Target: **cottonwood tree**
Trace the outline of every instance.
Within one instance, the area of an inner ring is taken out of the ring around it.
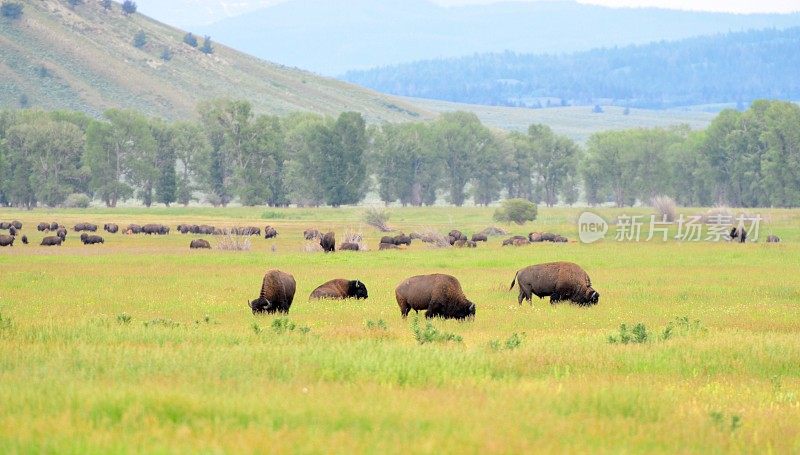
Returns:
[[[177,182],[176,197],[178,202],[186,206],[195,199],[193,195],[194,191],[200,188],[199,182],[207,181],[207,174],[209,167],[210,147],[200,125],[192,122],[177,122],[173,127],[172,145],[176,156],[177,164]]]

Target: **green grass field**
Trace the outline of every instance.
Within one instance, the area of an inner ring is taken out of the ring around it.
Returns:
[[[800,210],[767,210],[760,243],[655,243],[542,244],[502,248],[498,236],[476,249],[431,249],[416,243],[406,251],[375,251],[380,233],[359,223],[361,209],[178,209],[0,212],[0,220],[21,219],[33,244],[0,250],[0,453],[488,453],[798,453],[800,444]],[[190,237],[174,233],[164,237],[106,235],[106,245],[82,246],[72,232],[63,248],[42,248],[34,224],[44,221],[73,222],[207,222],[219,226],[272,224],[281,232],[277,240],[254,239],[250,252],[189,251]],[[455,275],[478,310],[473,322],[434,320],[435,329],[459,335],[464,341],[419,344],[411,331],[414,316],[401,320],[393,288],[407,276],[437,272]],[[599,306],[588,308],[538,301],[520,306],[508,288],[517,268],[554,260],[576,261],[586,269],[601,297]],[[470,233],[492,225],[490,208],[393,209],[390,224],[407,232],[423,227],[458,228]],[[293,274],[299,286],[289,316],[253,316],[245,302],[257,296],[264,272],[273,267]],[[301,231],[311,226],[326,230],[362,229],[373,252],[304,253]],[[360,278],[369,287],[370,299],[358,302],[308,302],[307,295],[323,281],[339,278]],[[511,229],[515,234],[548,229],[574,238],[578,209],[540,209],[540,221]],[[645,324],[649,339],[643,343],[609,343],[621,325]],[[668,339],[661,339],[665,327],[677,317],[688,317],[689,325],[677,325]],[[763,235],[777,233],[784,242],[766,245]],[[608,209],[600,213],[610,217],[623,211]]]

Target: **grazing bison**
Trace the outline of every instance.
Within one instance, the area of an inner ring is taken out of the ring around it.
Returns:
[[[130,224],[125,228],[125,233],[130,234],[141,234],[142,232],[142,226],[141,226],[137,224]]]
[[[315,239],[322,238],[322,234],[318,230],[314,229],[308,229],[303,232],[305,240],[311,240]]]
[[[502,242],[502,246],[506,246],[510,245],[517,246],[521,246],[530,243],[529,239],[527,237],[521,236],[514,236],[508,239],[507,239]]]
[[[49,224],[49,228],[47,228],[51,231],[55,231],[61,227],[63,227],[58,224],[59,223],[53,222]]]
[[[141,227],[141,232],[148,235],[167,235],[171,229],[169,227],[164,225],[158,224],[148,224]]]
[[[296,288],[296,282],[292,275],[283,272],[278,270],[270,270],[265,275],[262,282],[260,297],[248,303],[254,314],[266,312],[267,313],[273,313],[277,312],[288,313],[293,300]]]
[[[11,225],[18,230],[21,230],[23,225],[20,221],[16,220],[15,220],[11,222]]]
[[[57,236],[47,236],[42,239],[41,246],[61,246],[63,240],[61,237]]]
[[[18,232],[17,228],[16,228],[12,225],[10,225],[9,230],[9,234],[12,236],[16,236]]]
[[[366,286],[358,280],[334,279],[323,284],[316,288],[310,295],[310,299],[346,299],[350,298],[361,299],[368,299],[368,294]]]
[[[277,237],[278,233],[276,229],[271,226],[265,226],[264,231],[265,236],[264,237],[265,239],[269,239]]]
[[[66,240],[67,232],[66,228],[61,227],[56,230],[56,236],[60,237],[63,240],[61,241],[65,241]]]
[[[407,279],[397,286],[395,292],[397,301],[404,319],[412,308],[416,312],[426,309],[425,318],[439,317],[458,319],[463,319],[474,316],[476,311],[475,305],[466,298],[458,280],[453,276],[441,274],[415,276]]]
[[[735,227],[731,229],[729,236],[732,241],[737,241],[741,243],[746,243],[747,234],[746,230],[742,227]]]
[[[391,236],[383,236],[380,241],[380,243],[394,244],[394,238]]]
[[[473,234],[471,240],[473,242],[487,242],[489,237],[485,234],[477,233],[479,234]]]
[[[340,247],[340,251],[359,251],[360,249],[359,244],[350,242],[344,242]]]
[[[539,299],[549,295],[551,304],[563,300],[569,300],[582,306],[594,305],[599,302],[599,293],[592,288],[590,279],[587,273],[577,264],[566,262],[555,262],[530,266],[520,270],[516,274],[510,289],[511,290],[518,281],[519,287],[518,301],[520,305],[524,299],[532,303],[532,296],[536,295]]]
[[[393,243],[385,243],[381,242],[379,245],[379,250],[398,249],[399,247]]]
[[[781,242],[781,240],[778,236],[774,235],[769,235],[766,240],[768,244],[769,243],[777,243]]]
[[[461,248],[475,248],[477,247],[477,243],[473,241],[463,239],[461,240],[457,240],[453,245],[454,247]]]
[[[12,226],[11,223],[7,222],[0,222],[0,230],[8,230]]]
[[[89,223],[79,223],[74,226],[74,231],[79,232],[83,231],[96,232],[97,230],[97,225],[96,225]]]
[[[451,237],[455,238],[455,241],[461,240],[465,240],[468,238],[461,231],[457,230],[451,230],[449,234],[447,234]]]
[[[15,242],[15,237],[10,235],[0,235],[0,247],[13,246],[14,240]]]
[[[396,245],[403,245],[410,246],[412,241],[411,237],[402,233],[401,233],[393,238],[393,243]]]
[[[118,232],[120,227],[116,224],[110,223],[106,223],[108,224],[104,224],[104,230],[109,233],[114,234]]]
[[[23,235],[21,238],[22,243],[26,245],[29,244],[29,243],[28,239],[26,235]]]
[[[325,252],[335,252],[335,232],[328,232],[320,239],[320,244]]]
[[[186,234],[190,232],[191,232],[192,226],[190,225],[183,224],[179,224],[176,228],[176,230],[182,234]]]
[[[190,249],[209,249],[211,248],[210,244],[207,240],[201,239],[195,239],[190,242]]]
[[[48,223],[46,223],[42,222],[37,225],[37,230],[41,232],[44,232],[49,230],[50,226]]]
[[[81,242],[85,245],[102,244],[104,243],[104,239],[100,236],[96,235],[90,235],[86,233],[82,233],[80,237]]]

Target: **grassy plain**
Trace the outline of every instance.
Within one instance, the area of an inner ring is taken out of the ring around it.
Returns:
[[[501,247],[499,237],[476,249],[430,249],[416,242],[408,251],[375,251],[380,233],[359,224],[361,209],[176,209],[0,212],[0,220],[21,219],[33,244],[0,249],[0,448],[2,453],[451,453],[798,453],[800,444],[800,210],[768,210],[762,232],[782,236],[782,244],[655,243],[541,244],[522,248]],[[63,222],[206,222],[217,225],[273,224],[281,233],[276,240],[255,239],[251,252],[188,251],[189,236],[155,237],[108,235],[106,245],[84,247],[72,234],[63,248],[40,248],[34,225],[43,220]],[[401,320],[392,289],[407,276],[434,272],[450,273],[459,278],[467,296],[478,305],[474,322],[433,321],[435,328],[462,336],[463,342],[418,344],[410,329],[413,317]],[[508,288],[517,268],[551,260],[572,260],[585,267],[602,296],[599,306],[587,308],[538,301],[520,306]],[[299,289],[288,319],[298,327],[278,333],[272,323],[281,317],[251,315],[245,301],[257,295],[264,271],[276,267],[295,275]],[[492,224],[490,208],[394,209],[391,224],[407,232],[425,226],[474,232]],[[302,230],[312,226],[342,234],[346,228],[362,228],[373,251],[329,254],[303,252]],[[338,277],[363,279],[371,298],[361,302],[308,302],[306,297],[317,284]],[[574,238],[578,209],[540,209],[540,220],[511,231],[552,230]],[[607,339],[623,325],[646,324],[650,340],[641,344],[610,344]],[[658,337],[669,322],[684,315],[703,326],[661,341]],[[521,346],[505,346],[514,333],[523,337]],[[600,212],[608,218],[622,212],[609,209]]]

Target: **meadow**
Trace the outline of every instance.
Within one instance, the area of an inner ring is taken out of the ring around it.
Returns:
[[[0,453],[551,453],[800,453],[800,210],[762,210],[766,220],[758,243],[602,242],[501,247],[501,236],[475,249],[432,249],[418,241],[403,251],[376,251],[381,233],[360,222],[363,209],[148,208],[35,211],[0,210],[0,220],[20,219],[32,243],[0,250]],[[189,251],[190,237],[173,232],[165,237],[106,235],[106,245],[83,246],[71,232],[64,247],[40,248],[39,221],[114,223],[206,223],[222,226],[271,224],[280,231],[277,239],[254,238],[251,251]],[[425,330],[425,318],[401,320],[393,289],[407,276],[436,272],[454,274],[478,310],[473,321],[433,320],[434,330],[461,338],[442,342],[413,332],[414,324]],[[587,308],[539,300],[518,306],[516,289],[508,290],[516,269],[553,260],[573,261],[585,267],[601,297],[598,306]],[[426,227],[472,233],[493,225],[491,208],[435,208],[392,208],[390,225],[407,233]],[[294,274],[299,288],[289,315],[253,316],[246,302],[257,296],[264,272],[273,267]],[[371,252],[305,253],[303,229],[335,230],[339,238],[348,228],[363,231]],[[540,208],[539,221],[522,226],[502,226],[515,235],[546,229],[575,239],[578,208]],[[307,301],[313,288],[332,278],[361,279],[371,294],[367,301]],[[601,209],[606,218],[625,213],[650,213],[648,209]],[[784,239],[779,245],[763,243],[770,232]]]

